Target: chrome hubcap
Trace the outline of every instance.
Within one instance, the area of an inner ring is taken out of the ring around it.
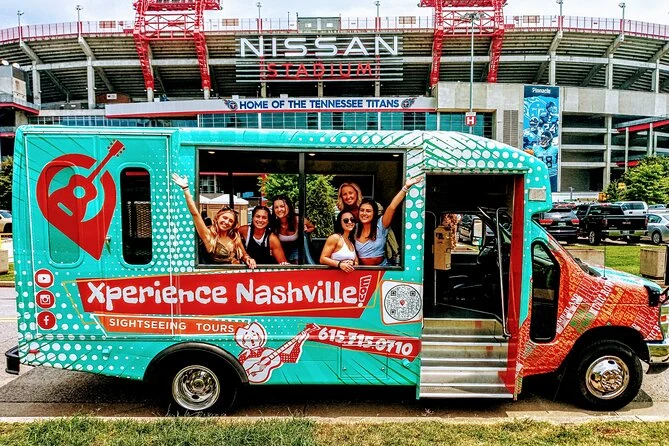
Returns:
[[[183,407],[189,410],[198,411],[205,410],[213,406],[219,398],[220,390],[220,384],[217,376],[209,368],[199,365],[185,367],[175,375],[172,385],[172,393],[176,402]]]
[[[589,235],[589,241],[590,243],[594,243],[594,242],[596,238],[596,236],[594,232],[590,232]]]
[[[605,356],[596,360],[591,364],[586,373],[586,385],[590,393],[599,398],[604,399],[611,399],[617,397],[625,391],[629,383],[629,371],[627,365],[620,358],[613,356]]]

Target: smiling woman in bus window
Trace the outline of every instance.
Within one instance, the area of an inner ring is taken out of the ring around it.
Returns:
[[[358,217],[359,207],[362,201],[363,197],[361,189],[359,185],[353,182],[343,182],[338,189],[337,207],[339,211],[350,211],[357,220]]]
[[[355,247],[361,264],[382,266],[389,265],[385,255],[385,246],[389,228],[396,210],[405,197],[410,187],[422,181],[422,177],[415,177],[406,180],[405,184],[392,200],[381,217],[379,217],[378,206],[376,202],[365,198],[361,203],[359,209],[359,223],[355,238]]]
[[[171,178],[183,190],[189,211],[191,213],[196,230],[213,262],[219,264],[238,264],[243,263],[252,269],[256,267],[256,261],[246,253],[237,229],[238,225],[237,213],[229,207],[222,207],[214,217],[212,226],[207,227],[198,210],[189,189],[187,176],[181,177],[174,173]]]
[[[326,241],[320,257],[320,263],[329,266],[338,268],[347,273],[354,271],[354,266],[358,264],[358,260],[356,254],[352,235],[356,224],[356,220],[351,212],[347,211],[343,211],[338,214],[335,224],[335,233],[329,237]]]
[[[292,202],[286,196],[277,196],[273,202],[273,216],[274,218],[273,227],[280,241],[286,257],[290,263],[297,264],[299,256],[298,243],[299,239],[298,234],[299,217],[295,212]],[[314,231],[315,227],[305,216],[304,221],[304,232],[309,233]]]
[[[243,237],[246,250],[249,255],[259,264],[276,264],[285,265],[289,263],[286,258],[279,239],[272,231],[269,225],[270,215],[270,210],[265,206],[258,205],[253,210],[251,220],[251,224],[243,226],[239,229],[239,233]]]

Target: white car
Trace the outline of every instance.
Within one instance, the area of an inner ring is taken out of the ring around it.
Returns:
[[[11,235],[12,229],[12,216],[10,212],[6,210],[0,210],[0,233],[10,233]]]
[[[648,206],[645,202],[641,201],[623,201],[616,204],[620,204],[626,216],[627,215],[646,215],[648,212]]]

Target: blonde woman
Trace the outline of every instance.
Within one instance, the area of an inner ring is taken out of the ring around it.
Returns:
[[[359,208],[363,198],[360,187],[355,182],[343,182],[338,189],[338,197],[336,205],[339,211],[343,211],[345,210],[351,212],[357,220]]]
[[[171,179],[183,190],[188,208],[191,214],[197,232],[213,262],[219,264],[245,264],[253,270],[256,266],[256,261],[246,253],[237,229],[238,225],[237,213],[232,209],[226,206],[220,209],[215,216],[210,227],[207,226],[199,212],[189,189],[188,178],[173,174]]]

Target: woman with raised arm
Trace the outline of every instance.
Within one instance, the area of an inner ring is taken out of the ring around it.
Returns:
[[[389,265],[385,255],[385,246],[389,228],[396,210],[412,186],[422,181],[422,177],[415,177],[406,180],[404,185],[384,211],[383,215],[379,217],[378,206],[374,200],[365,199],[360,203],[358,216],[359,222],[355,238],[355,247],[361,265],[378,265],[376,266]]]
[[[257,264],[277,264],[284,265],[288,264],[278,236],[272,232],[269,225],[270,215],[270,211],[268,207],[264,206],[256,206],[253,210],[251,220],[251,224],[240,227],[239,232],[243,239],[245,248],[248,254],[255,260]]]
[[[358,217],[359,207],[363,198],[360,187],[355,182],[344,182],[339,187],[336,205],[339,211],[350,211],[357,220]]]
[[[353,240],[353,233],[356,223],[356,219],[350,211],[343,211],[338,214],[334,229],[335,233],[328,237],[323,248],[320,258],[320,263],[326,265],[340,269],[345,272],[349,273],[353,271],[358,263]]]
[[[256,267],[256,262],[245,250],[237,229],[238,223],[237,213],[231,208],[226,206],[220,209],[213,219],[212,225],[208,228],[199,212],[189,189],[187,176],[182,177],[175,173],[172,177],[173,181],[183,190],[188,208],[191,214],[197,232],[213,262],[219,264],[238,264],[243,263],[252,269]]]
[[[273,215],[274,221],[272,225],[274,230],[280,241],[284,252],[287,259],[290,263],[297,264],[299,256],[298,242],[299,236],[298,232],[299,218],[294,209],[292,202],[286,196],[277,196],[273,202]],[[305,216],[304,221],[304,233],[310,233],[314,231],[315,227]]]

